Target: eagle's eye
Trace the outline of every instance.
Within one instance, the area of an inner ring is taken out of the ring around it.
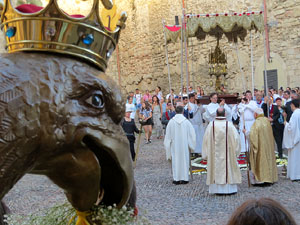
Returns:
[[[87,103],[95,108],[96,108],[100,109],[104,107],[104,104],[103,95],[101,91],[94,91],[86,100]]]

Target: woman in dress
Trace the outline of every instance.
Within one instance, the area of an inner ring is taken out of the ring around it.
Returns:
[[[153,124],[152,119],[152,112],[150,104],[146,101],[147,102],[143,102],[142,105],[140,112],[140,120],[142,121],[142,125],[144,129],[146,138],[146,144],[151,143],[152,125]]]
[[[161,122],[162,114],[162,106],[161,106],[158,98],[156,95],[152,97],[152,105],[153,119],[154,127],[157,139],[163,138],[163,127]]]

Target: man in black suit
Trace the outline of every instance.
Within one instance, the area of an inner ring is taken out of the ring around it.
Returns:
[[[282,107],[282,99],[279,97],[275,100],[276,104],[275,106],[274,104],[273,117],[272,115],[273,123],[272,125],[274,138],[276,142],[279,156],[279,158],[282,158],[282,146],[284,127],[284,118],[283,113],[284,111]]]
[[[291,106],[291,101],[290,101],[286,103],[285,108],[286,106],[286,110],[287,116],[286,120],[288,123],[290,119],[293,112],[292,113]],[[299,95],[295,92],[297,91],[292,90],[291,93],[291,100],[298,99],[299,99]]]
[[[273,99],[268,96],[265,96],[264,98],[264,102],[261,107],[262,108],[264,112],[264,116],[268,118],[270,120],[271,120],[273,113],[274,109],[274,105],[272,100]],[[268,107],[269,105],[269,109]],[[268,114],[269,112],[269,116]]]

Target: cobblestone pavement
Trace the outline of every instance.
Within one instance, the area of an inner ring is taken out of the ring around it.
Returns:
[[[232,212],[242,203],[248,199],[254,198],[267,197],[273,198],[283,204],[292,214],[300,225],[300,182],[293,182],[279,175],[279,180],[276,184],[266,187],[254,187],[248,188],[246,175],[246,171],[242,171],[242,183],[239,187],[237,195],[223,196],[209,195],[206,183],[206,175],[193,175],[194,180],[185,185],[172,185],[171,164],[165,160],[165,153],[162,140],[153,140],[151,144],[142,144],[135,172],[137,186],[138,200],[137,204],[140,211],[146,215],[153,224],[166,225],[166,224],[179,225],[201,224],[205,225],[210,224],[226,224]],[[277,171],[281,174],[281,168]]]
[[[243,182],[239,187],[237,195],[224,196],[208,195],[208,187],[205,183],[206,179],[206,175],[194,175],[194,180],[185,185],[172,185],[171,164],[165,160],[165,153],[162,140],[153,140],[151,144],[145,144],[142,141],[136,168],[135,173],[138,197],[137,203],[140,215],[146,216],[153,225],[186,225],[201,224],[205,225],[212,224],[225,224],[236,207],[246,200],[251,198],[270,197],[282,203],[292,214],[300,225],[300,182],[293,182],[279,175],[279,182],[271,186],[265,187],[254,187],[248,188],[245,171],[242,172],[243,178]],[[11,209],[13,213],[22,214],[26,214],[34,212],[38,209],[46,208],[65,201],[65,197],[62,191],[46,178],[42,176],[32,175],[25,175],[6,196],[4,200]],[[278,170],[279,174],[281,174],[281,169]]]

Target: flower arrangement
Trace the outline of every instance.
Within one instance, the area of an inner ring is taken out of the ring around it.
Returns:
[[[288,163],[287,159],[282,158],[284,159],[276,159],[276,162],[277,166],[283,166],[283,165],[287,166],[288,164]]]
[[[64,204],[52,207],[46,211],[40,211],[33,215],[17,215],[13,214],[9,215],[5,215],[5,222],[9,225],[67,225],[75,225],[76,220],[72,219],[76,217],[76,212],[74,208],[68,203],[64,203]],[[150,225],[150,223],[145,217],[139,216],[138,218],[134,216],[134,209],[124,206],[120,209],[117,208],[116,205],[105,207],[107,206],[94,206],[91,211],[88,218],[91,225],[117,225],[121,224],[128,225]]]
[[[289,165],[288,164],[288,160],[286,155],[283,155],[283,158],[279,158],[279,156],[276,152],[276,163],[278,167],[285,166]]]

